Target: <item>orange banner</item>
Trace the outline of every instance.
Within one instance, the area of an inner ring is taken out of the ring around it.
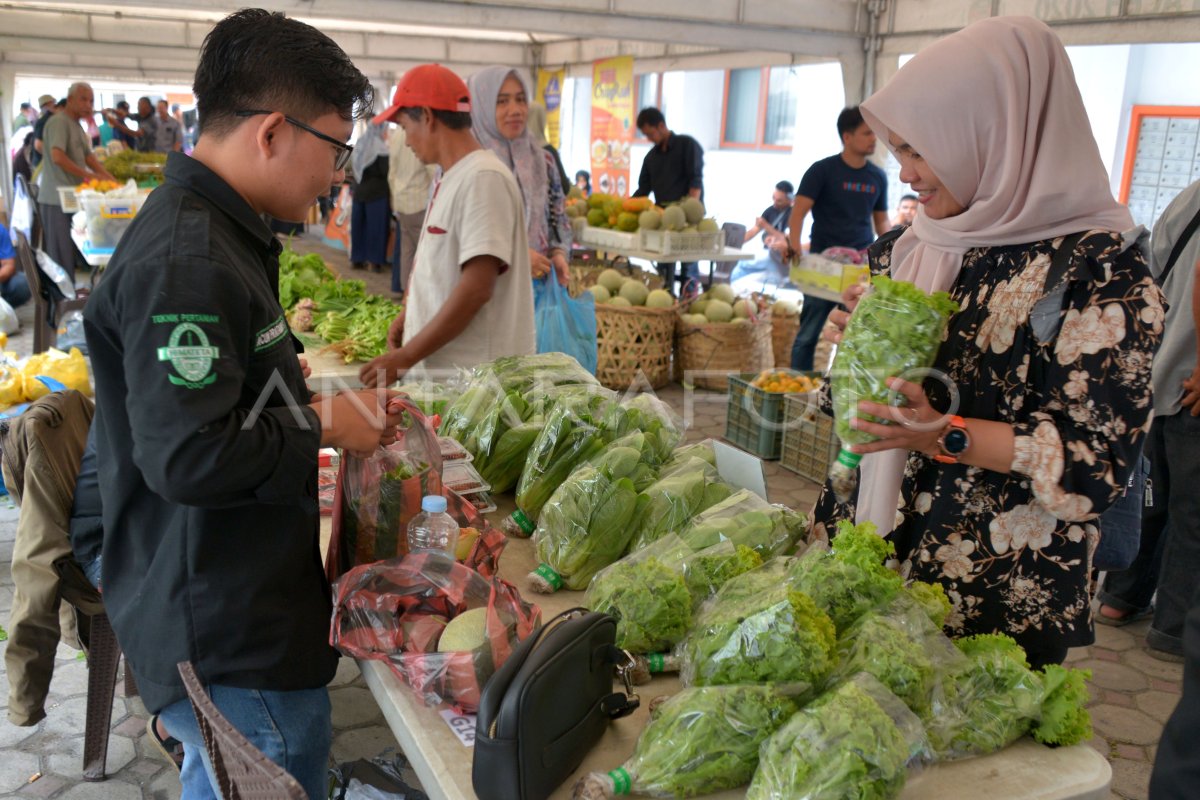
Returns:
[[[591,135],[590,148],[592,172],[591,182],[594,190],[626,197],[633,188],[630,181],[630,152],[633,139],[634,112],[633,103],[633,57],[623,56],[595,61],[593,66]]]
[[[350,250],[352,199],[349,184],[341,187],[336,204],[329,215],[324,234],[325,244],[330,246],[348,251]]]

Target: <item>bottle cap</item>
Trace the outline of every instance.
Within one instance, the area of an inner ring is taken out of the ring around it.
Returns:
[[[447,502],[445,497],[436,495],[426,496],[422,499],[421,506],[422,511],[429,513],[444,513],[447,509]]]

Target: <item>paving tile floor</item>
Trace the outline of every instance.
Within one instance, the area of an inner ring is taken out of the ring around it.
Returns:
[[[109,780],[91,784],[81,781],[83,714],[86,692],[86,664],[64,645],[59,651],[45,720],[33,727],[18,728],[7,721],[8,687],[6,668],[0,663],[0,798],[44,798],[56,800],[175,800],[180,794],[177,775],[146,739],[146,711],[138,698],[119,696],[115,699],[108,759]],[[1098,625],[1095,645],[1070,651],[1070,664],[1091,669],[1095,735],[1089,744],[1111,761],[1114,775],[1110,798],[1144,800],[1161,728],[1180,698],[1182,666],[1156,660],[1146,653],[1144,639],[1149,622],[1142,621],[1120,628]],[[333,762],[374,757],[398,746],[352,661],[343,658],[331,687],[334,729]],[[659,394],[681,412],[686,405],[693,410],[688,439],[720,438],[724,431],[725,401],[723,393],[699,391],[686,403],[683,388],[672,385]],[[781,468],[777,462],[765,462],[765,471],[770,499],[806,511],[815,501],[819,487]],[[8,500],[0,497],[0,625],[7,626],[12,603],[11,559],[18,513]],[[350,271],[346,255],[314,241],[311,236],[299,236],[293,243],[297,250],[319,252],[346,276],[364,278],[371,292],[390,293],[389,275]],[[10,339],[10,349],[28,355],[31,337],[27,332],[31,314],[28,306],[18,310],[26,329]]]

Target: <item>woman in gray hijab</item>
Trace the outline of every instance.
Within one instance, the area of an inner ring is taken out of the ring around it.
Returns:
[[[553,267],[561,284],[566,285],[569,277],[568,262],[571,244],[570,224],[565,212],[565,195],[554,158],[534,140],[527,128],[530,92],[528,80],[520,70],[496,65],[475,73],[467,81],[471,97],[472,130],[480,143],[492,151],[512,170],[524,199],[532,272],[535,278],[545,277]]]

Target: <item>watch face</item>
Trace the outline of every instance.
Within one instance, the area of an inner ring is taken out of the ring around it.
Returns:
[[[967,447],[969,442],[969,438],[966,432],[957,428],[952,428],[943,436],[943,445],[945,450],[952,455],[957,455],[962,453]]]

